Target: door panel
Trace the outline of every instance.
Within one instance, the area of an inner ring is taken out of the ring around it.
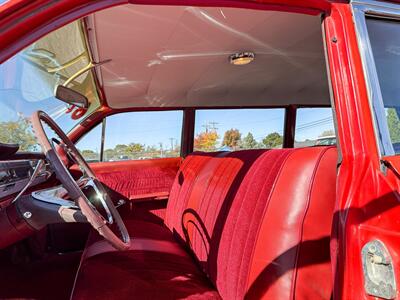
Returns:
[[[154,199],[167,198],[173,182],[182,160],[179,156],[178,158],[168,158],[144,160],[135,160],[111,162],[90,163],[90,166],[102,183],[112,191],[114,200],[120,199],[136,201],[150,200]],[[77,167],[72,165],[71,170],[78,173]]]

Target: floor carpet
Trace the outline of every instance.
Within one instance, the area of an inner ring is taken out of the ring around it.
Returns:
[[[2,261],[0,268],[0,299],[56,299],[58,300],[69,299],[73,285],[77,268],[80,260],[81,252],[77,252],[68,254],[58,255],[54,254],[43,260],[26,263],[13,264]]]

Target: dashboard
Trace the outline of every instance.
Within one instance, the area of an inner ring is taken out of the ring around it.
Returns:
[[[15,144],[8,144],[0,143],[0,208],[6,206],[13,201],[13,200],[19,193],[23,193],[25,188],[35,186],[45,182],[52,174],[51,167],[47,164],[42,167],[38,173],[34,175],[35,169],[39,162],[44,162],[45,158],[42,153],[26,152],[19,152],[19,145]]]
[[[25,208],[23,205],[36,204],[31,198],[31,194],[33,190],[42,188],[48,185],[49,178],[53,173],[50,168],[45,162],[45,156],[41,153],[18,152],[18,146],[10,145],[5,145],[0,143],[0,232],[3,232],[0,236],[0,250],[33,234],[35,231],[34,223],[30,221],[29,217],[33,221],[44,218],[37,213],[37,218],[33,219],[32,207]],[[30,212],[27,218],[22,212]]]
[[[6,161],[0,161],[0,199],[4,199],[11,195],[15,194],[19,192],[27,185],[30,180],[36,166],[39,160],[8,160]],[[51,171],[47,165],[35,178],[31,184],[31,186],[34,186],[44,182],[50,177]]]
[[[69,200],[67,192],[59,182],[54,174],[43,153],[25,152],[19,151],[18,145],[6,145],[0,143],[0,233],[0,249],[3,249],[36,233],[49,224],[76,223],[87,223],[87,219],[81,212],[74,202]]]

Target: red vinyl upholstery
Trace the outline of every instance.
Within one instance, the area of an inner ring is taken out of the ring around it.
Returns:
[[[250,150],[226,153],[193,153],[182,163],[171,190],[165,220],[165,226],[137,220],[129,221],[128,227],[133,239],[132,249],[126,252],[115,252],[102,241],[90,241],[83,257],[72,299],[122,299],[132,297],[158,299],[211,299],[220,297],[224,299],[293,299],[330,299],[332,287],[329,247],[330,232],[335,196],[336,160],[336,149],[331,147],[312,147],[314,148],[273,150]]]

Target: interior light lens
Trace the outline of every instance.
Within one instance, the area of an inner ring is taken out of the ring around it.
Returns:
[[[242,53],[237,53],[230,55],[229,59],[231,64],[236,65],[246,65],[252,62],[255,58],[255,54],[252,52],[240,52]]]

